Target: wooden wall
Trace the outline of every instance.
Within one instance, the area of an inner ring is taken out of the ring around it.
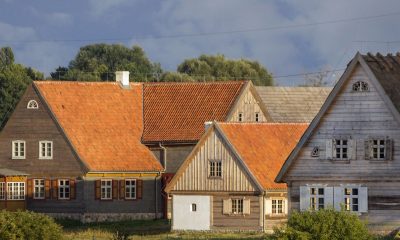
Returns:
[[[240,112],[243,113],[242,120],[244,122],[255,122],[255,113],[258,112],[259,114],[259,122],[263,122],[267,120],[261,108],[260,109],[260,104],[262,104],[261,100],[257,100],[252,92],[250,87],[250,89],[249,90],[245,92],[233,113],[228,121],[231,122],[237,122],[238,120],[238,115]]]

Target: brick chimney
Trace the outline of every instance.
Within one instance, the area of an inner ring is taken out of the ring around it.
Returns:
[[[120,84],[122,88],[130,88],[129,81],[129,71],[116,71],[115,76],[116,74],[116,82]]]

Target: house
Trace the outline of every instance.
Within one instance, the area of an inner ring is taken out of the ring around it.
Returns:
[[[283,122],[293,123],[298,122],[300,123],[311,122],[318,112],[332,89],[331,87],[291,87],[269,86],[257,86],[255,87],[265,106],[266,106],[267,114],[270,118],[272,122]]]
[[[221,123],[215,122],[204,125],[207,130],[190,154],[181,166],[166,188],[166,192],[172,196],[172,230],[271,230],[273,226],[286,220],[287,207],[286,192],[286,184],[276,184],[274,179],[284,161],[295,146],[308,125],[303,123]]]
[[[20,201],[19,207],[60,217],[72,217],[83,221],[114,220],[124,218],[154,218],[161,217],[163,212],[160,197],[162,166],[149,149],[140,142],[143,129],[142,106],[142,84],[129,83],[128,77],[129,73],[118,73],[117,82],[73,82],[37,81],[29,86],[0,135],[0,161],[1,169],[0,198],[0,207],[13,210],[7,202]]]
[[[310,209],[315,210],[331,206],[339,210],[340,208],[357,213],[362,219],[366,219],[372,231],[391,231],[398,228],[400,224],[400,180],[399,176],[400,164],[400,54],[383,56],[379,53],[375,55],[370,54],[364,55],[357,53],[350,63],[296,147],[285,162],[276,179],[277,183],[287,183],[288,189],[289,209],[302,211]]]

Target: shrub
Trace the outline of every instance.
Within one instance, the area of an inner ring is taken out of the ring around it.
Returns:
[[[364,240],[372,239],[368,231],[365,223],[359,220],[358,216],[353,213],[345,211],[336,211],[333,209],[325,209],[317,211],[295,212],[291,214],[286,227],[279,229],[275,229],[273,236],[273,239],[288,240],[307,240],[311,239],[332,240],[343,240],[341,239],[353,240],[366,239]]]
[[[0,212],[0,239],[34,239],[43,240],[62,239],[62,229],[59,225],[54,222],[52,218],[42,214],[27,211],[9,212],[4,210]]]

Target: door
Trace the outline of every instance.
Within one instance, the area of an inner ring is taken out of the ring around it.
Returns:
[[[211,198],[210,196],[188,195],[173,195],[172,202],[173,200],[172,212],[172,230],[210,230],[211,202],[210,204]]]

